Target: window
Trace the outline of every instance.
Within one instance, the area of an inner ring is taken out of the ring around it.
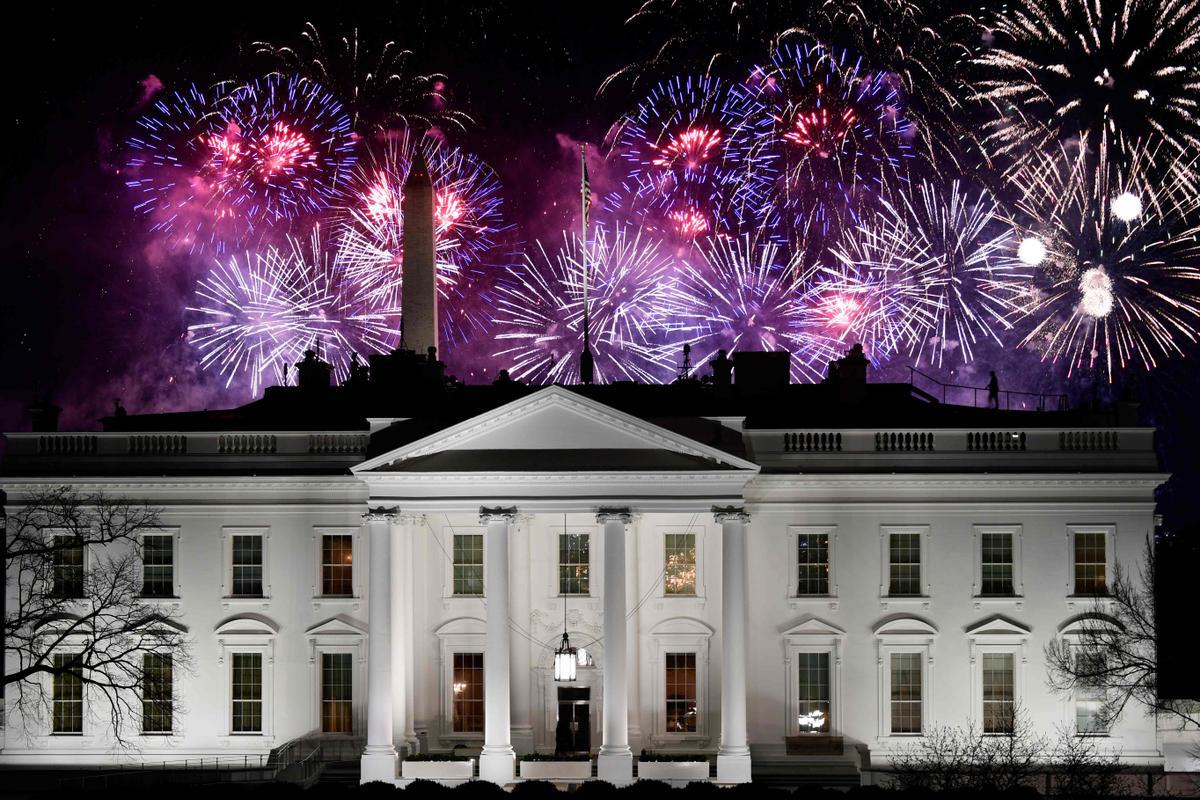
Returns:
[[[1107,593],[1106,574],[1107,569],[1106,534],[1102,532],[1075,532],[1074,537],[1074,593],[1078,595],[1102,595]]]
[[[1012,733],[1015,709],[1014,656],[1010,653],[983,653],[982,658],[983,720],[983,732],[987,734],[1005,734]]]
[[[459,596],[482,596],[484,592],[484,559],[483,546],[484,538],[482,534],[453,534],[453,594]]]
[[[921,580],[921,533],[890,533],[889,538],[889,596],[918,596],[922,595]]]
[[[828,595],[830,583],[829,533],[802,533],[797,536],[798,546],[798,558],[797,595]]]
[[[172,732],[173,720],[173,661],[171,655],[147,653],[143,655],[142,678],[142,733],[147,734],[163,734]]]
[[[327,534],[322,536],[321,570],[322,578],[322,595],[330,597],[349,597],[353,595],[353,536],[349,534]]]
[[[665,716],[667,733],[693,733],[697,731],[697,674],[696,653],[665,653]]]
[[[1013,550],[1012,533],[980,533],[981,559],[981,573],[980,592],[982,596],[1010,596],[1014,594],[1013,569]]]
[[[338,733],[349,734],[353,732],[352,712],[353,700],[353,655],[349,653],[321,653],[321,729],[323,733]]]
[[[663,582],[665,594],[685,595],[696,595],[696,536],[692,533],[668,533],[664,535],[665,547],[664,570]]]
[[[798,678],[798,728],[801,733],[829,733],[831,723],[830,654],[826,652],[800,652],[796,654]]]
[[[175,591],[174,584],[174,537],[169,535],[147,535],[142,537],[143,582],[142,593],[143,597],[159,598],[172,597]]]
[[[263,538],[258,535],[233,535],[232,540],[232,597],[263,597]]]
[[[54,653],[53,658],[53,665],[56,670],[66,670],[54,673],[52,683],[52,734],[82,734],[83,706],[83,683],[81,675],[76,671],[69,669],[72,662],[77,656],[70,653]]]
[[[452,730],[456,733],[482,733],[484,729],[484,653],[453,653],[453,671]]]
[[[84,547],[79,537],[72,535],[55,535],[54,540],[54,551],[52,559],[53,591],[54,596],[60,598],[82,598],[84,593]]]
[[[922,653],[892,653],[890,659],[890,733],[895,734],[920,734],[922,730],[922,669],[921,665]]]
[[[1075,652],[1080,678],[1077,682],[1074,691],[1076,722],[1076,732],[1081,735],[1104,735],[1108,733],[1107,725],[1104,720],[1104,708],[1107,698],[1100,676],[1105,673],[1105,660],[1103,654],[1089,652],[1083,648],[1077,648]]]
[[[590,536],[585,533],[576,534],[562,533],[559,537],[559,594],[564,595],[588,595],[590,591],[589,559],[590,555]]]
[[[250,734],[261,733],[263,728],[263,691],[262,654],[254,652],[233,653],[231,657],[232,670],[231,681],[232,715],[232,732],[236,734]]]

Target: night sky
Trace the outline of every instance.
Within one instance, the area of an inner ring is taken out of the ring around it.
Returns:
[[[213,377],[200,371],[187,342],[183,307],[201,266],[171,269],[147,257],[145,220],[134,214],[117,172],[119,147],[136,119],[148,76],[156,76],[166,89],[262,75],[271,66],[250,47],[254,41],[296,42],[303,24],[311,20],[328,40],[355,27],[373,44],[391,39],[415,51],[420,70],[447,74],[449,101],[478,122],[459,140],[491,165],[501,177],[509,216],[520,225],[523,241],[553,234],[572,219],[564,205],[578,199],[576,142],[599,143],[613,120],[629,107],[632,95],[617,90],[597,100],[597,89],[606,76],[645,52],[647,46],[624,25],[638,0],[587,5],[512,0],[508,2],[407,2],[355,10],[297,3],[275,11],[253,3],[221,7],[192,6],[186,15],[144,4],[26,5],[24,20],[13,20],[3,52],[6,102],[1,116],[6,146],[0,152],[0,430],[26,429],[25,407],[37,391],[65,406],[64,427],[92,428],[118,396],[131,413],[239,404],[249,398],[225,392]],[[1130,393],[1142,401],[1145,422],[1163,426],[1161,450],[1168,468],[1180,474],[1162,500],[1177,525],[1195,523],[1195,504],[1187,499],[1199,488],[1194,454],[1200,435],[1193,402],[1200,387],[1192,363],[1190,356],[1173,360],[1148,377],[1136,374],[1114,387],[1066,381],[1050,368],[1000,374],[1006,388],[1069,391],[1076,399]]]

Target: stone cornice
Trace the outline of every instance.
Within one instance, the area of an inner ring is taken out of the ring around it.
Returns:
[[[516,521],[518,514],[518,509],[515,507],[481,507],[479,511],[480,523],[485,526],[495,522],[503,522],[510,525]]]

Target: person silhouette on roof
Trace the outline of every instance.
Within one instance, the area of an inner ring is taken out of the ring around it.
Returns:
[[[995,371],[991,371],[989,382],[987,386],[988,396],[988,404],[989,408],[994,408],[998,410],[999,406],[999,383]]]

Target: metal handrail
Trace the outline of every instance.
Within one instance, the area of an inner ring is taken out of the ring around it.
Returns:
[[[1066,393],[1041,393],[1001,390],[997,393],[1003,397],[998,399],[998,406],[1006,410],[1030,410],[1045,411],[1066,409],[1068,399]],[[910,377],[909,385],[918,390],[916,376],[920,376],[941,389],[941,403],[948,404],[948,389],[972,392],[972,407],[981,408],[979,401],[980,393],[984,392],[985,407],[987,403],[987,388],[957,384],[945,383],[909,365]],[[1020,402],[1014,405],[1014,399],[1018,400],[1021,398],[1032,398],[1035,402],[1030,405]]]

